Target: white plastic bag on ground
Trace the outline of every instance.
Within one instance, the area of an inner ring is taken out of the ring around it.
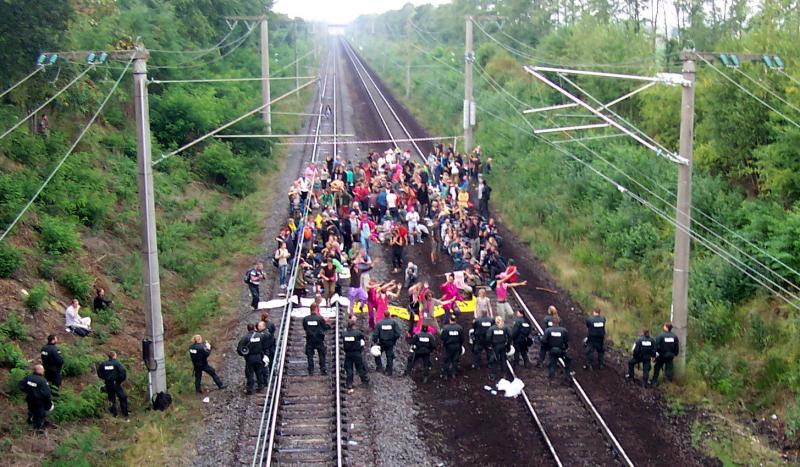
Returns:
[[[499,391],[504,391],[506,397],[512,398],[516,398],[522,391],[524,387],[523,381],[518,378],[514,378],[513,382],[509,382],[507,379],[503,378],[498,382],[496,386]]]

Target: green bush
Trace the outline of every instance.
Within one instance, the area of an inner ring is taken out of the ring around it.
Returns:
[[[4,367],[13,369],[14,368],[24,369],[28,367],[28,362],[18,344],[11,342],[0,342],[0,364]]]
[[[787,411],[785,417],[786,428],[785,432],[788,437],[796,440],[798,435],[800,435],[800,397],[798,397],[792,406]]]
[[[182,331],[193,332],[202,324],[218,312],[220,305],[220,292],[213,290],[202,290],[194,294],[185,308],[180,308],[176,310],[175,319],[177,325]]]
[[[762,351],[772,346],[779,338],[779,329],[775,326],[767,322],[756,313],[750,313],[748,318],[749,324],[748,337],[750,345],[756,350]]]
[[[57,282],[68,290],[71,295],[81,300],[87,300],[91,295],[92,287],[94,280],[92,276],[85,272],[82,268],[78,269],[74,267],[66,266],[59,270],[56,277]]]
[[[40,224],[40,231],[44,250],[48,253],[53,254],[60,254],[69,252],[75,250],[81,245],[79,236],[76,225],[72,222],[65,219],[48,216],[44,216]]]
[[[72,345],[64,345],[60,346],[64,360],[64,365],[62,370],[63,376],[78,376],[86,374],[93,371],[95,363],[100,360],[92,355],[88,345],[85,340],[81,340]]]
[[[29,374],[27,369],[19,367],[10,369],[9,376],[7,383],[7,390],[10,395],[19,397],[23,394],[19,389],[19,384],[22,379]]]
[[[94,313],[95,317],[95,322],[106,329],[112,334],[116,334],[122,330],[123,324],[122,320],[113,309],[107,309],[103,310],[99,310]]]
[[[100,464],[107,460],[95,447],[101,435],[100,429],[95,426],[91,426],[84,429],[65,438],[63,442],[53,451],[51,459],[43,464],[47,467],[62,467],[66,466],[75,467],[87,467]]]
[[[50,415],[51,420],[58,422],[65,422],[82,418],[99,417],[103,411],[105,395],[99,391],[98,386],[90,385],[85,388],[80,394],[75,393],[71,388],[61,388],[58,399],[55,403],[55,408]]]
[[[255,187],[254,171],[246,159],[240,156],[234,156],[230,148],[224,143],[215,142],[209,145],[197,158],[197,166],[201,174],[214,183],[221,186],[227,192],[235,196],[242,197],[253,191]]]
[[[25,304],[27,309],[32,312],[41,310],[48,297],[48,284],[45,282],[41,282],[30,289],[28,296],[25,299]]]
[[[0,278],[9,278],[19,269],[22,264],[22,258],[18,251],[6,243],[2,243],[0,246]]]
[[[8,316],[6,320],[0,325],[0,335],[1,335],[9,339],[20,341],[27,341],[31,340],[29,327],[21,320],[17,314],[12,312]]]

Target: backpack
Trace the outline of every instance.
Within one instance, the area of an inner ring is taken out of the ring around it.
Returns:
[[[250,284],[250,276],[253,269],[250,269],[246,271],[243,277],[243,279],[244,283],[249,284]]]
[[[312,230],[310,226],[306,225],[304,228],[303,232],[303,236],[304,240],[311,240],[312,236]]]
[[[171,405],[172,401],[172,397],[170,394],[163,392],[159,392],[154,398],[153,403],[153,407],[155,410],[164,411]]]

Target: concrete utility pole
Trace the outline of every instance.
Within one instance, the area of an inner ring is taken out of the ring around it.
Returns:
[[[466,20],[465,55],[465,75],[463,113],[464,145],[464,153],[468,153],[472,148],[473,126],[475,122],[475,116],[473,94],[473,63],[474,59],[473,42],[473,32],[472,17],[468,16]]]
[[[228,20],[247,21],[259,22],[260,28],[260,50],[261,58],[262,88],[262,103],[265,107],[262,113],[266,132],[267,134],[271,133],[271,109],[269,105],[270,100],[269,61],[268,26],[267,15],[260,16],[225,16],[224,18]]]
[[[677,376],[682,376],[685,366],[688,346],[687,337],[688,305],[688,285],[690,250],[691,237],[690,232],[691,224],[692,180],[693,139],[695,96],[695,82],[696,68],[695,63],[691,58],[685,57],[682,71],[685,82],[682,91],[679,155],[686,159],[687,163],[678,165],[678,184],[677,189],[676,224],[672,297],[672,315],[673,331],[679,339],[682,348],[676,366]]]
[[[295,87],[299,88],[300,85],[299,80],[300,72],[300,68],[298,60],[298,42],[297,23],[296,19],[293,24],[294,26],[294,52],[295,74]],[[301,94],[297,92],[296,96],[299,100]]]
[[[133,67],[137,145],[138,184],[141,224],[145,325],[145,340],[152,344],[152,358],[145,362],[148,370],[148,396],[150,401],[159,393],[167,391],[164,343],[164,330],[161,310],[159,268],[154,200],[149,110],[146,61],[148,57],[148,51],[141,46],[134,53]]]

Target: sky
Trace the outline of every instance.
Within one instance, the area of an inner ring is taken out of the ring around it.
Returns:
[[[372,14],[401,9],[407,2],[415,5],[430,4],[437,5],[450,2],[450,0],[274,0],[274,11],[287,14],[291,17],[300,17],[307,20],[321,21],[336,24],[349,23],[362,14]]]

